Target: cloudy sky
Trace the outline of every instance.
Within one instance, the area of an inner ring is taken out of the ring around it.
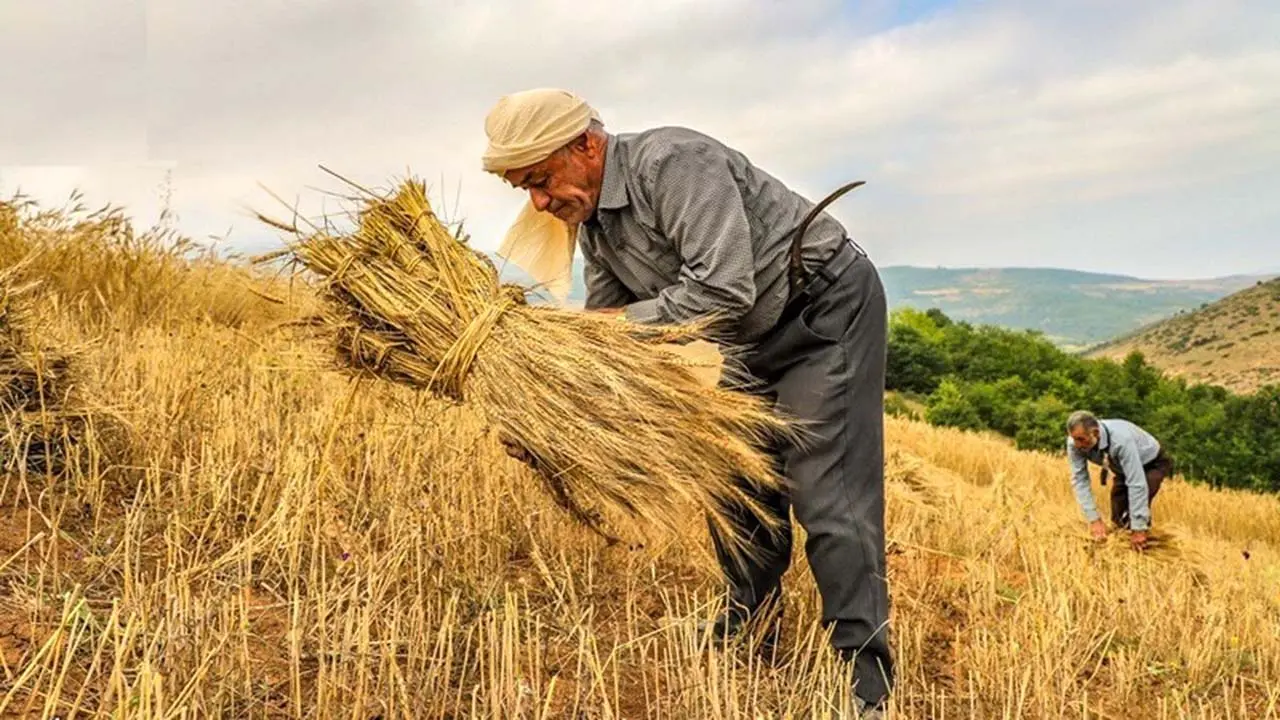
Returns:
[[[425,179],[449,216],[464,218],[477,246],[492,248],[524,198],[479,169],[485,112],[501,94],[529,87],[564,86],[591,100],[613,132],[677,123],[713,134],[813,198],[853,178],[869,182],[833,208],[880,265],[1060,266],[1165,279],[1280,270],[1280,4],[1272,0],[1039,0],[1032,2],[945,0],[615,0],[611,2],[412,0],[344,1],[0,0],[0,194],[21,191],[55,205],[78,187],[92,204],[122,204],[144,224],[153,221],[167,185],[180,228],[194,237],[220,236],[230,246],[250,253],[278,244],[277,235],[252,219],[245,208],[279,209],[263,185],[312,213],[342,210],[325,192],[343,189],[319,164],[371,186],[386,187],[409,172]]]

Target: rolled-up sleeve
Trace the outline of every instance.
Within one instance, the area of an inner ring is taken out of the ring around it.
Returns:
[[[1067,443],[1067,448],[1073,488],[1078,503],[1087,521],[1092,522],[1100,518],[1092,492],[1086,456],[1074,447],[1069,437]]]
[[[671,239],[681,257],[680,283],[661,290],[656,297],[631,304],[626,309],[628,318],[638,322],[657,323],[682,323],[712,315],[727,323],[735,321],[751,310],[755,300],[754,263],[749,223],[741,196],[726,157],[711,148],[696,145],[679,147],[656,163],[645,180],[650,184],[653,208],[661,232]]]

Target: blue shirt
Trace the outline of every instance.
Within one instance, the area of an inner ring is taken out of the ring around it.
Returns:
[[[1132,530],[1147,530],[1150,525],[1149,491],[1144,466],[1156,458],[1160,450],[1160,444],[1152,435],[1133,423],[1119,419],[1100,420],[1099,439],[1093,448],[1087,451],[1077,449],[1069,435],[1067,441],[1068,455],[1072,473],[1072,481],[1077,500],[1088,520],[1093,521],[1100,518],[1091,490],[1091,484],[1087,462],[1102,465],[1104,453],[1110,454],[1112,465],[1125,477],[1129,500],[1130,526]]]

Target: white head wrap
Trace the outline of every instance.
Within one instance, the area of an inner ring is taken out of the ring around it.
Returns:
[[[503,96],[490,111],[485,120],[485,130],[489,143],[483,157],[483,166],[486,171],[501,174],[513,169],[527,167],[543,160],[586,130],[591,120],[600,120],[596,111],[581,98],[566,90],[552,89],[534,89]]]
[[[485,125],[488,145],[482,159],[484,170],[499,175],[540,162],[587,130],[591,120],[600,118],[595,110],[579,97],[565,90],[543,88],[524,91],[502,97],[486,116]],[[567,296],[572,284],[572,260],[577,231],[548,212],[540,212],[528,201],[507,233],[497,254],[520,267],[562,303]]]

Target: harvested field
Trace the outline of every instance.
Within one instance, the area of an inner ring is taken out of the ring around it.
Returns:
[[[818,602],[799,543],[788,577],[782,658],[767,664],[747,649],[712,651],[693,629],[720,601],[703,518],[680,514],[657,542],[609,545],[558,508],[529,469],[506,455],[487,423],[465,404],[440,400],[401,384],[357,378],[333,366],[331,346],[281,324],[313,315],[319,306],[313,290],[237,266],[167,251],[165,241],[83,213],[24,221],[30,211],[0,205],[0,257],[8,267],[31,255],[16,281],[38,279],[45,338],[55,347],[77,347],[79,391],[130,429],[57,478],[16,466],[0,482],[0,717],[702,718],[835,717],[846,685],[817,628]],[[894,707],[908,718],[1280,718],[1280,500],[1168,482],[1155,503],[1157,547],[1148,555],[1086,541],[1061,458],[1017,452],[1002,442],[888,419],[888,523],[894,642],[901,674]]]

